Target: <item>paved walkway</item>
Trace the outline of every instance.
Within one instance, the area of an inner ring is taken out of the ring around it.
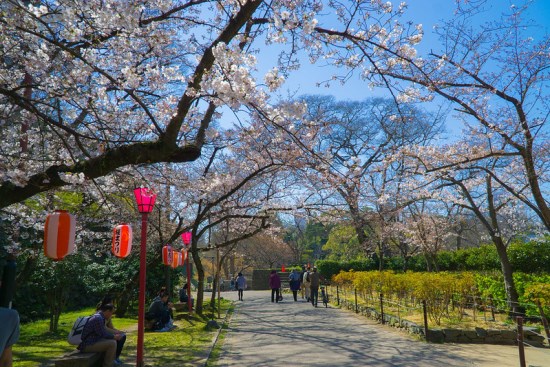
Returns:
[[[282,303],[270,303],[270,291],[244,291],[244,301],[237,301],[237,292],[223,292],[222,297],[236,301],[236,311],[231,320],[217,366],[232,367],[264,366],[269,367],[286,366],[305,366],[356,367],[365,366],[396,367],[464,367],[493,367],[519,366],[518,348],[513,346],[478,345],[468,344],[430,344],[416,340],[407,334],[379,324],[351,312],[334,308],[315,307],[300,299],[295,303],[290,295],[286,294]],[[527,348],[526,353],[527,366],[550,367],[550,350]]]

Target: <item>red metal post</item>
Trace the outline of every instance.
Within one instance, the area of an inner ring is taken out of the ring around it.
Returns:
[[[188,288],[187,286],[188,298],[188,311],[190,315],[192,312],[191,292],[191,274],[189,258],[191,254],[190,253],[188,250],[187,257],[187,282]]]
[[[143,367],[144,365],[143,353],[144,337],[144,325],[145,303],[146,266],[146,245],[147,221],[148,213],[142,213],[141,234],[140,262],[139,277],[139,295],[138,318],[138,329],[137,352],[136,367]]]

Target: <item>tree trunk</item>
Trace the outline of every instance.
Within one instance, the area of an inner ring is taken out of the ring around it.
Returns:
[[[201,316],[203,312],[204,288],[204,276],[205,278],[204,269],[200,257],[197,251],[193,251],[192,254],[195,265],[197,272],[198,281],[197,288],[197,296],[195,302],[195,312]]]
[[[518,303],[519,297],[515,285],[513,278],[513,271],[507,254],[506,247],[500,237],[494,237],[493,241],[496,247],[498,255],[500,260],[502,273],[503,273],[505,290],[508,306],[508,308],[511,312],[511,316],[515,315],[513,314],[523,313],[522,309]]]
[[[378,244],[379,250],[379,271],[383,271],[384,267],[384,246],[383,241],[379,241],[379,246]]]

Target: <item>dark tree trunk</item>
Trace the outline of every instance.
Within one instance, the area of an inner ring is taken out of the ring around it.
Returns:
[[[511,265],[507,254],[506,247],[500,237],[494,237],[493,240],[497,250],[501,265],[501,270],[503,274],[505,290],[508,304],[508,309],[513,313],[510,315],[522,313],[524,312],[518,303],[519,297],[515,285],[513,277],[513,270]]]

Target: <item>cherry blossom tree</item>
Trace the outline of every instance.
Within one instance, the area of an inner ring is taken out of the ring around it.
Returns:
[[[0,117],[3,138],[0,166],[0,209],[19,202],[42,192],[78,183],[88,184],[123,167],[158,162],[189,162],[198,158],[211,133],[209,127],[219,106],[227,106],[234,111],[260,111],[274,121],[279,112],[269,103],[269,94],[280,86],[286,75],[299,67],[298,52],[307,49],[313,51],[312,62],[333,52],[316,38],[331,39],[339,36],[331,34],[328,25],[334,23],[334,14],[338,14],[338,21],[351,32],[352,19],[358,32],[372,40],[371,53],[382,31],[396,48],[401,41],[410,42],[414,40],[401,35],[404,31],[396,21],[404,7],[394,10],[389,3],[368,1],[336,3],[311,0],[289,1],[231,0],[222,2],[205,0],[173,1],[144,1],[91,0],[82,3],[69,1],[29,1],[7,0],[0,5],[0,71]],[[282,50],[278,58],[267,56],[265,73],[258,73],[258,50],[267,44],[280,44]],[[346,57],[341,59],[341,64],[356,62]],[[343,6],[353,8],[354,13],[347,13]],[[327,24],[327,28],[318,28],[318,24]]]
[[[308,186],[328,199],[319,200],[329,207],[333,215],[348,217],[357,237],[357,241],[364,254],[368,256],[374,253],[376,246],[380,246],[379,254],[384,254],[383,244],[385,240],[379,236],[384,223],[393,221],[396,212],[406,204],[405,194],[401,194],[400,173],[403,168],[393,157],[403,145],[426,144],[439,130],[438,117],[429,114],[411,105],[397,105],[392,101],[379,98],[371,99],[360,102],[338,102],[332,97],[309,96],[304,98],[308,108],[306,119],[310,125],[315,124],[315,140],[307,154],[306,159]]]
[[[550,230],[550,210],[547,197],[549,157],[548,100],[549,59],[547,55],[550,39],[547,35],[534,38],[530,31],[534,25],[522,19],[527,6],[512,5],[502,13],[501,18],[495,17],[501,10],[491,9],[486,1],[472,2],[459,2],[455,16],[436,29],[441,39],[441,48],[433,48],[426,54],[420,54],[407,43],[396,48],[391,42],[385,42],[386,32],[378,35],[385,43],[376,49],[374,57],[370,51],[371,39],[348,29],[333,31],[319,30],[320,34],[332,34],[333,38],[324,40],[336,49],[332,59],[337,66],[344,53],[357,62],[347,65],[363,73],[364,79],[374,86],[382,86],[389,89],[397,101],[448,101],[457,113],[457,118],[462,120],[469,141],[477,141],[470,146],[469,152],[463,152],[445,166],[434,166],[433,169],[452,169],[453,165],[498,157],[511,157],[508,170],[492,170],[491,165],[481,164],[492,179],[534,212],[542,223]],[[412,44],[422,32],[419,27],[418,34],[411,37]],[[514,181],[508,179],[512,170],[516,173]]]

